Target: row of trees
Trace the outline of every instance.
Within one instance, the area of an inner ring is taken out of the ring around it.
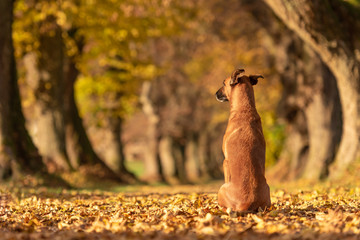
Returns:
[[[135,177],[125,169],[120,133],[124,116],[132,109],[131,102],[141,81],[152,78],[156,72],[147,55],[141,53],[142,44],[150,39],[173,34],[179,30],[178,15],[186,15],[188,6],[170,1],[129,1],[122,3],[115,1],[40,1],[20,0],[14,5],[14,1],[3,1],[1,8],[2,23],[1,50],[1,135],[1,178],[18,175],[23,172],[34,173],[54,173],[85,169],[89,174],[100,175],[126,182],[135,182]],[[102,115],[101,124],[106,125],[113,137],[114,164],[110,164],[111,168],[100,159],[93,149],[89,140],[77,107],[74,86],[80,74],[98,84],[87,89],[87,94],[93,98],[93,116]],[[18,85],[18,77],[25,82],[24,93],[28,102],[27,112],[28,126],[31,130],[32,139],[25,128],[25,121],[22,110]],[[14,55],[17,56],[18,70],[17,72]]]
[[[193,71],[185,77],[197,76],[200,83],[204,77],[205,85],[223,78],[215,73],[220,66],[226,69],[220,62],[224,60],[236,66],[236,61],[245,65],[255,66],[257,72],[261,69],[268,77],[279,80],[283,90],[281,92],[275,80],[266,83],[263,91],[256,89],[258,106],[262,116],[267,142],[267,157],[268,165],[276,163],[268,172],[269,177],[285,180],[303,178],[310,180],[316,180],[328,178],[338,179],[358,157],[358,127],[359,66],[357,36],[360,17],[357,3],[348,3],[334,0],[326,2],[325,6],[319,1],[292,1],[288,4],[277,1],[253,1],[230,1],[227,5],[213,1],[207,2],[201,13],[208,18],[201,26],[209,33],[203,43],[197,45],[192,41],[187,47],[192,46],[200,59],[195,60],[199,68],[188,68]],[[217,152],[205,156],[203,152],[194,157],[188,155],[187,160],[197,159],[196,171],[201,173],[204,165],[214,164],[215,168],[220,168],[222,157],[218,152],[221,142],[216,140],[223,132],[223,128],[226,123],[226,117],[215,124],[216,115],[224,111],[212,106],[207,109],[205,104],[196,109],[196,101],[192,99],[193,104],[183,104],[181,109],[186,111],[186,106],[192,106],[193,113],[189,115],[181,113],[176,116],[177,121],[184,115],[189,119],[198,119],[201,127],[197,129],[195,124],[181,123],[186,129],[182,135],[184,145],[181,149],[191,148],[193,143],[199,147],[203,144],[198,136],[212,140],[204,145],[213,147]],[[160,127],[156,132],[162,136],[172,136],[174,142],[177,136],[169,130],[161,131],[167,123],[173,122],[167,118],[162,119],[166,106],[161,107],[162,99],[154,93],[153,102],[158,109],[151,112],[155,121]],[[269,121],[269,114],[273,113],[275,103],[279,103],[276,112],[279,121]],[[201,89],[192,94],[178,95],[180,99],[200,96]],[[225,51],[217,55],[215,48],[227,45]],[[159,95],[167,99],[175,97],[165,91]],[[281,129],[281,120],[285,120],[286,126],[285,133]],[[193,61],[184,58],[185,63],[192,66]],[[272,98],[272,95],[281,94],[281,98]],[[202,65],[201,59],[211,60]],[[280,20],[274,16],[273,11],[279,16]],[[196,84],[187,88],[196,89]],[[215,176],[213,171],[204,171]],[[197,112],[205,118],[198,118]],[[228,53],[229,48],[234,55]],[[155,85],[155,90],[161,89]],[[245,49],[239,51],[237,47]],[[210,54],[216,55],[213,59]],[[215,133],[212,139],[211,132]],[[207,9],[211,14],[206,14]],[[182,38],[185,43],[187,38]],[[178,81],[174,85],[179,86]],[[282,134],[286,135],[285,140]],[[213,13],[213,18],[209,17]]]
[[[328,177],[337,178],[356,159],[358,151],[358,108],[359,84],[357,51],[358,5],[330,0],[324,5],[317,1],[292,1],[287,4],[273,0],[259,1],[231,0],[224,3],[216,1],[162,1],[158,0],[104,1],[43,1],[21,0],[15,2],[8,0],[1,2],[1,33],[0,92],[0,160],[1,178],[28,173],[54,173],[81,171],[88,175],[102,176],[128,183],[136,182],[136,177],[125,168],[123,135],[131,131],[128,122],[140,123],[142,131],[135,137],[141,146],[141,157],[145,165],[145,179],[151,181],[186,181],[221,177],[222,154],[221,149],[222,136],[227,120],[227,107],[215,102],[213,96],[222,79],[238,66],[244,66],[247,72],[261,73],[267,77],[256,89],[257,106],[262,117],[267,147],[267,165],[273,166],[268,175],[283,179],[305,178],[315,180]],[[96,130],[100,135],[93,134],[94,125]]]

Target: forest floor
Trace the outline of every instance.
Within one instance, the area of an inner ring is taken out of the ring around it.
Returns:
[[[211,184],[201,185],[177,186],[133,186],[120,188],[114,191],[84,190],[71,190],[53,189],[42,187],[34,188],[0,187],[0,239],[53,239],[204,239],[360,239],[360,185],[335,186],[331,184],[312,185],[300,186],[300,184],[272,186],[271,198],[272,202],[272,207],[256,214],[242,214],[222,211],[217,204],[217,191],[221,183],[216,182]]]

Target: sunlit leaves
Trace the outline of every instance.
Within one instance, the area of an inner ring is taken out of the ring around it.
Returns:
[[[281,236],[285,238],[314,239],[329,236],[326,234],[338,234],[340,240],[344,236],[354,236],[360,233],[360,188],[349,189],[341,188],[316,191],[301,191],[290,193],[283,190],[277,190],[271,196],[273,204],[270,209],[256,213],[243,214],[230,211],[224,211],[218,207],[215,193],[195,193],[191,187],[177,189],[186,192],[180,193],[168,193],[175,192],[177,188],[159,188],[150,187],[143,193],[99,193],[68,191],[64,191],[60,194],[56,194],[45,191],[34,193],[19,193],[11,195],[5,192],[0,195],[4,199],[0,213],[0,226],[7,229],[9,237],[21,236],[17,232],[28,232],[48,234],[65,234],[69,237],[76,237],[82,232],[89,238],[109,233],[114,238],[119,234],[140,234],[139,239],[155,238],[160,239],[165,236],[175,236],[179,239],[189,237],[221,239],[227,236],[238,237],[245,234],[263,239],[277,239]],[[148,190],[161,193],[152,193]],[[17,195],[21,195],[17,201]]]
[[[141,81],[153,79],[158,72],[144,46],[149,39],[173,35],[186,27],[186,17],[192,14],[191,3],[188,7],[188,1],[180,2],[172,0],[129,0],[123,1],[105,0],[101,1],[95,0],[90,1],[86,0],[55,0],[47,1],[18,0],[15,7],[14,39],[17,59],[21,59],[27,52],[38,52],[40,35],[51,35],[55,26],[61,28],[61,35],[68,57],[74,59],[81,74],[84,88],[77,88],[80,103],[79,107],[85,112],[96,115],[98,111],[92,112],[93,109],[104,110],[104,114],[111,112],[122,118],[134,109],[135,105],[133,100],[136,95]],[[109,97],[116,96],[110,109],[101,103],[108,103]],[[86,94],[91,87],[91,96]],[[114,111],[114,104],[118,108]],[[93,103],[92,107],[86,107]],[[86,101],[85,106],[81,104]]]
[[[153,64],[149,52],[144,48],[144,44],[151,38],[175,34],[182,25],[175,26],[174,23],[181,5],[171,1],[146,1],[142,0],[114,1],[108,0],[106,1],[80,1],[78,18],[74,22],[78,29],[78,34],[84,38],[86,44],[79,60],[78,66],[81,70],[83,77],[77,88],[79,102],[87,104],[80,106],[83,112],[89,112],[96,115],[100,112],[91,110],[95,109],[103,111],[102,115],[114,114],[122,118],[133,111],[136,105],[134,100],[137,96],[140,83],[144,80],[152,80],[158,72],[158,67]],[[108,103],[113,100],[112,106],[117,105],[117,110],[111,109],[102,103]],[[82,92],[82,88],[93,88],[91,95],[86,95],[87,91]],[[99,84],[93,84],[95,80]],[[109,99],[115,95],[115,99]]]

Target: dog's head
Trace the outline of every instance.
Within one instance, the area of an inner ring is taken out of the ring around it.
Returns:
[[[258,81],[258,78],[263,78],[263,76],[259,75],[251,75],[247,76],[245,75],[241,75],[246,71],[243,69],[236,69],[232,74],[231,76],[227,78],[223,81],[223,85],[216,93],[216,99],[221,102],[229,101],[230,100],[231,92],[234,86],[238,84],[250,83],[252,85],[256,85]]]

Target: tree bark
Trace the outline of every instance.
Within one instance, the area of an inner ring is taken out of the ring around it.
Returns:
[[[281,22],[275,20],[268,21],[275,16],[260,4],[251,11],[256,19],[264,28],[269,35],[268,39],[264,39],[265,47],[272,57],[269,62],[277,71],[283,86],[282,97],[278,106],[278,116],[287,122],[287,136],[278,163],[268,173],[268,177],[279,180],[289,180],[302,177],[312,181],[327,177],[329,164],[333,161],[341,135],[341,106],[335,79],[333,75],[312,48],[289,30],[286,30]]]
[[[189,183],[188,177],[187,175],[185,166],[187,161],[185,151],[185,145],[183,142],[177,141],[175,138],[172,143],[173,143],[172,149],[175,162],[176,169],[175,170],[176,177],[179,179],[180,183],[185,184]]]
[[[76,105],[74,93],[74,85],[79,72],[76,68],[74,60],[70,58],[71,59],[67,59],[64,82],[65,87],[64,96],[65,123],[66,147],[67,153],[69,157],[71,164],[75,169],[82,165],[89,163],[93,163],[93,160],[96,156],[92,149],[91,145],[88,139],[84,128],[83,127],[82,120],[79,115],[78,109]]]
[[[217,179],[224,179],[223,170],[223,165],[224,155],[220,146],[222,146],[223,140],[222,136],[223,136],[228,122],[222,122],[217,124],[206,129],[206,135],[205,140],[202,144],[206,145],[206,160],[207,172],[210,178]]]
[[[336,78],[342,106],[343,122],[342,136],[339,149],[336,155],[334,164],[330,167],[330,178],[337,178],[343,174],[349,164],[357,157],[359,145],[359,125],[360,120],[359,115],[359,63],[356,57],[355,42],[359,29],[355,29],[358,24],[351,12],[346,9],[345,4],[340,1],[330,0],[323,1],[299,0],[288,1],[278,0],[264,0],[268,5],[281,20],[303,40],[309,44],[319,55],[323,61],[330,69]]]
[[[22,111],[19,91],[17,81],[12,35],[13,7],[13,0],[4,0],[0,2],[0,66],[0,107],[0,180],[9,177],[13,177],[21,172],[32,173],[44,173],[44,167],[42,160],[25,127],[25,120]]]
[[[113,118],[109,119],[109,129],[111,138],[106,155],[107,155],[106,159],[107,163],[112,170],[119,175],[123,182],[128,183],[134,183],[138,182],[138,181],[134,174],[128,171],[125,165],[125,158],[121,136],[122,132],[122,120],[118,117],[114,116]]]
[[[199,180],[200,176],[200,169],[199,148],[199,138],[194,133],[193,135],[188,137],[188,139],[186,143],[186,147],[185,151],[186,161],[185,166],[187,177],[191,182],[195,182]]]
[[[65,137],[65,121],[63,101],[64,93],[64,47],[62,37],[62,29],[57,25],[55,16],[48,16],[39,26],[39,53],[30,53],[25,56],[24,61],[27,72],[27,82],[32,89],[35,95],[34,112],[35,115],[33,123],[35,130],[34,139],[36,144],[39,149],[50,172],[65,171],[72,169],[66,150]]]
[[[329,164],[333,161],[336,149],[335,146],[340,142],[341,128],[341,116],[340,103],[335,78],[314,52],[302,41],[291,33],[283,35],[284,42],[278,44],[275,58],[280,58],[276,64],[278,70],[281,74],[281,81],[284,88],[282,98],[278,107],[278,114],[285,119],[288,125],[287,132],[288,135],[283,152],[280,157],[278,171],[274,171],[276,177],[282,178],[293,179],[303,177],[310,180],[316,180],[327,177]],[[288,165],[288,171],[282,171]]]
[[[74,167],[78,167],[83,165],[87,165],[102,164],[102,162],[93,149],[84,127],[82,118],[80,116],[75,98],[75,88],[74,90],[75,83],[79,74],[79,70],[77,69],[74,57],[69,57],[71,58],[67,58],[65,72],[64,84],[65,88],[64,95],[65,122],[66,140],[66,147],[69,158],[71,163]],[[80,53],[82,50],[82,44],[80,43],[78,47]]]
[[[66,149],[72,166],[77,169],[82,168],[87,168],[87,174],[93,173],[95,175],[101,178],[111,179],[119,181],[126,182],[126,178],[122,178],[122,176],[116,173],[107,166],[99,157],[94,150],[91,144],[83,124],[83,121],[79,114],[78,108],[75,99],[75,95],[74,86],[79,73],[73,58],[68,58],[65,71],[64,86],[65,84],[64,99],[65,121]],[[96,172],[90,170],[96,168]],[[78,47],[81,51],[81,46]]]
[[[142,109],[147,117],[148,123],[147,133],[148,145],[144,146],[146,153],[144,157],[145,170],[144,179],[151,182],[161,181],[165,181],[164,175],[162,173],[162,169],[159,150],[160,142],[160,137],[158,132],[159,130],[158,123],[159,125],[159,117],[156,112],[155,108],[150,98],[151,84],[150,82],[143,82],[142,89],[140,99],[142,105]]]
[[[296,129],[300,126],[297,126],[298,123],[293,123],[295,124],[290,125],[288,131],[288,135],[284,143],[283,149],[280,155],[279,160],[275,166],[267,173],[267,177],[269,180],[284,181],[292,180],[298,178],[304,170],[304,166],[308,157],[309,147],[307,132],[303,133],[300,129]],[[295,121],[302,121],[305,116],[298,116],[299,119]]]
[[[313,76],[314,81],[313,92],[311,102],[309,103],[304,111],[307,119],[307,126],[309,134],[309,155],[304,170],[303,177],[309,180],[316,180],[328,178],[330,164],[334,161],[336,150],[341,138],[341,130],[342,122],[341,118],[342,114],[341,109],[341,105],[335,79],[328,68],[321,62],[317,64],[312,64],[316,68],[312,71],[315,73],[317,68],[322,75],[317,76]]]
[[[203,181],[207,181],[210,177],[208,173],[207,162],[207,149],[209,148],[208,141],[208,135],[206,129],[204,129],[199,133],[198,146],[199,164],[200,176]]]
[[[160,138],[159,147],[159,152],[160,156],[161,164],[163,171],[164,178],[168,183],[172,183],[176,182],[175,177],[175,161],[172,150],[172,138],[168,136],[164,136]]]

